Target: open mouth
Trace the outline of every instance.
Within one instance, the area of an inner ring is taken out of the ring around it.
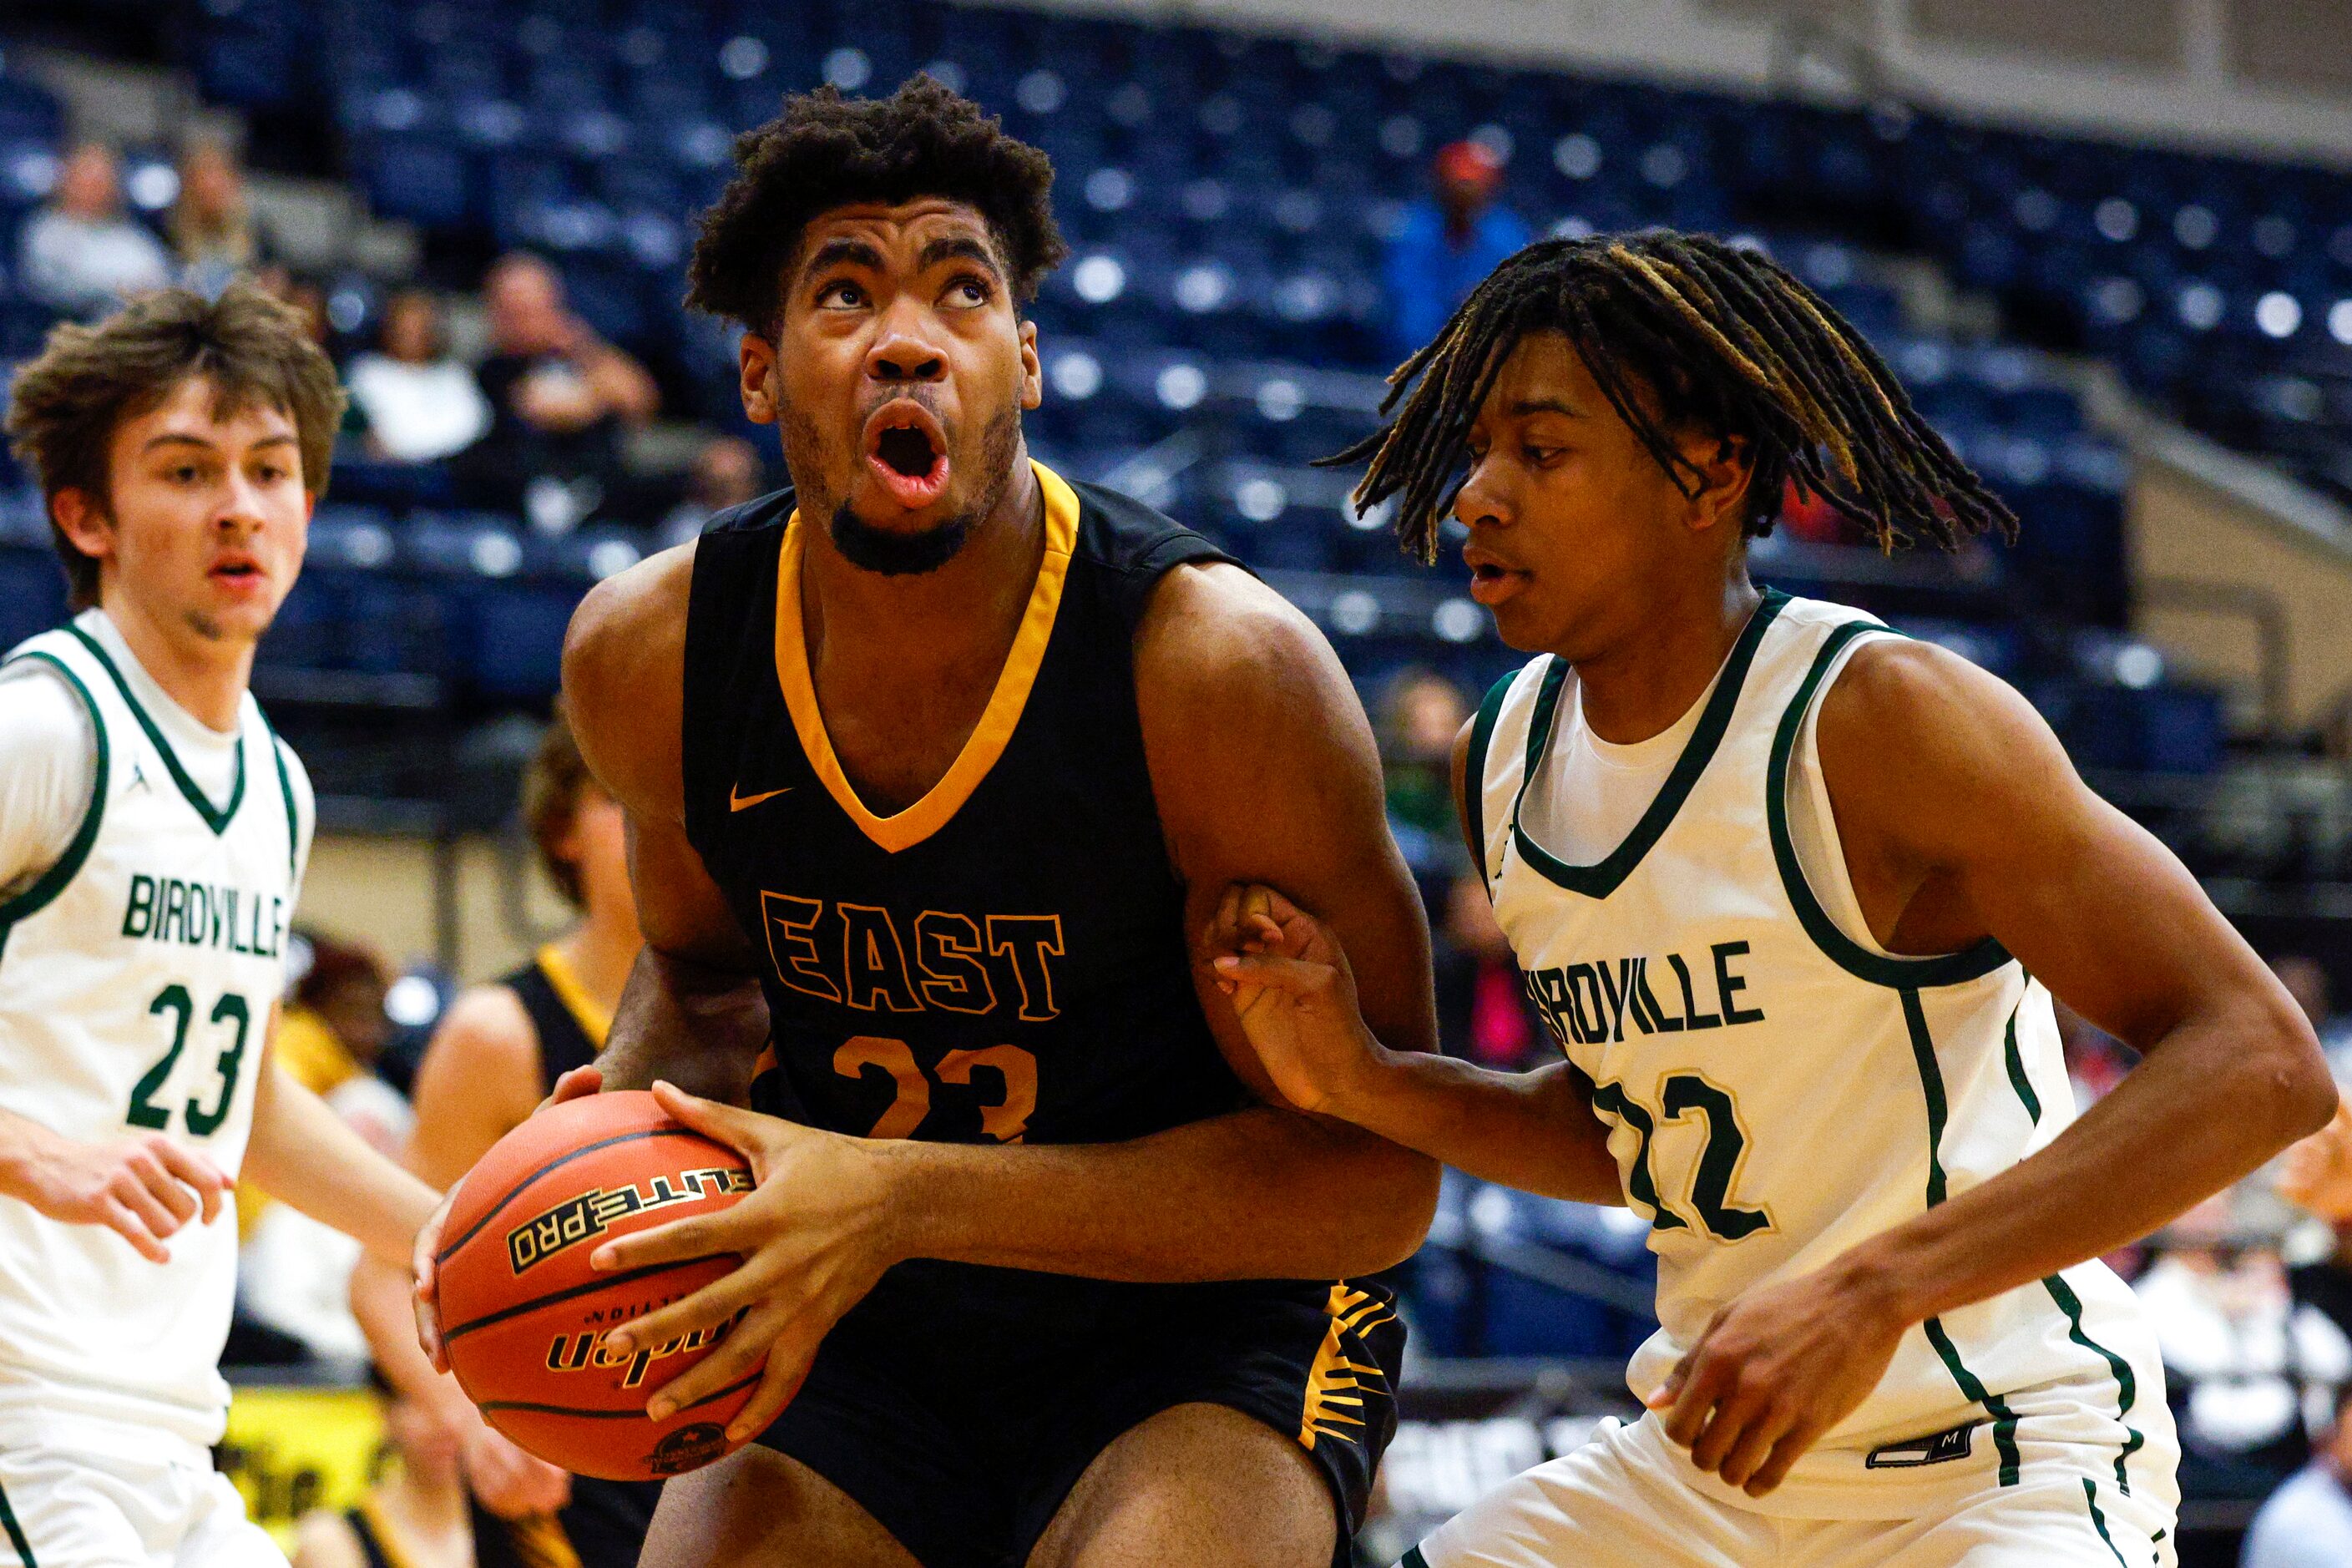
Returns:
[[[900,398],[884,405],[869,417],[865,437],[867,466],[886,491],[901,506],[914,510],[931,505],[944,490],[950,468],[942,426],[928,408],[911,399]]]
[[[1491,606],[1515,595],[1529,579],[1529,573],[1507,565],[1474,548],[1465,552],[1465,564],[1469,567],[1471,597],[1478,603]]]
[[[264,581],[264,574],[258,563],[247,558],[232,556],[222,559],[210,570],[209,576],[215,581],[237,588],[257,587]]]

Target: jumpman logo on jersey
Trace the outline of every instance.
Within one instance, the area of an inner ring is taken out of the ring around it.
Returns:
[[[134,758],[132,774],[130,784],[126,787],[126,794],[130,789],[148,788],[152,791],[152,786],[143,772],[143,766]]]

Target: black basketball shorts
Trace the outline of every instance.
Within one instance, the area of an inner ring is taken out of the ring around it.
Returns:
[[[1160,1411],[1191,1402],[1228,1405],[1300,1444],[1327,1481],[1339,1527],[1333,1564],[1346,1568],[1379,1458],[1395,1431],[1393,1392],[1405,1339],[1391,1293],[1376,1283],[1266,1281],[1167,1286],[1120,1284],[926,1261],[899,1266],[828,1335],[799,1394],[759,1441],[808,1466],[858,1502],[928,1568],[1020,1568],[1087,1468],[1114,1439]]]

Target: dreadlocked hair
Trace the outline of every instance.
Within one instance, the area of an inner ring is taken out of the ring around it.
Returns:
[[[1864,528],[1887,551],[1925,538],[1948,550],[1989,531],[2013,541],[2016,518],[1914,408],[1896,378],[1865,340],[1826,302],[1765,254],[1696,235],[1665,231],[1536,242],[1507,258],[1467,297],[1435,338],[1391,374],[1380,429],[1322,464],[1370,463],[1353,498],[1360,513],[1395,496],[1401,548],[1425,562],[1435,560],[1438,529],[1466,474],[1469,430],[1510,351],[1529,333],[1558,331],[1568,338],[1615,410],[1683,495],[1696,497],[1706,479],[1674,439],[1691,431],[1744,447],[1749,464],[1744,533],[1769,533],[1788,480]]]

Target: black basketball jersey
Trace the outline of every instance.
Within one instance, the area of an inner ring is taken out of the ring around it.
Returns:
[[[541,948],[530,962],[498,981],[516,994],[531,1024],[538,1044],[543,1092],[551,1092],[555,1082],[565,1071],[592,1064],[601,1050],[609,1020],[598,1016],[594,1005],[583,994],[558,950],[551,945]]]
[[[1171,870],[1148,772],[1134,691],[1132,637],[1155,582],[1175,564],[1230,559],[1208,541],[1131,500],[1039,468],[1047,513],[1045,552],[1024,621],[989,707],[960,757],[928,796],[887,819],[866,809],[833,753],[814,697],[801,621],[795,507],[787,490],[721,516],[700,538],[691,587],[686,645],[683,757],[687,834],[763,958],[761,979],[772,1020],[772,1059],[752,1089],[755,1107],[843,1133],[941,1141],[1064,1142],[1127,1140],[1236,1108],[1245,1094],[1215,1047],[1188,971],[1181,888]]]

